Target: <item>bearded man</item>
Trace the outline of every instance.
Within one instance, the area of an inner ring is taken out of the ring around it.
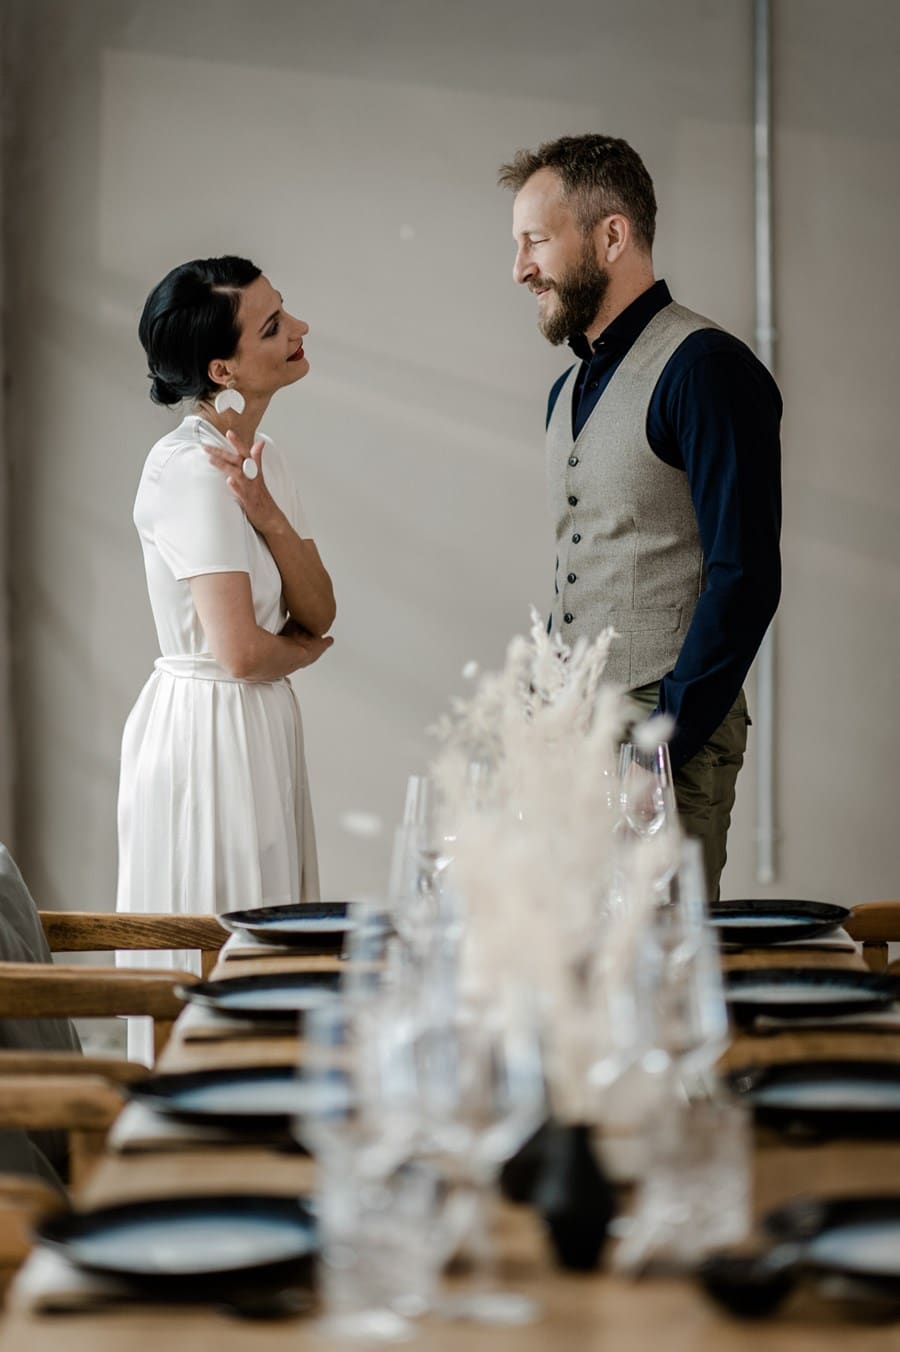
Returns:
[[[652,181],[638,154],[623,140],[597,135],[565,137],[519,153],[500,170],[500,183],[514,191],[515,280],[537,296],[539,329],[552,344],[567,342],[579,361],[560,376],[550,392],[546,425],[549,496],[558,547],[555,595],[548,627],[571,643],[581,635],[591,639],[610,623],[620,636],[613,646],[606,677],[626,687],[640,707],[675,720],[669,748],[683,828],[703,842],[710,896],[717,898],[738,774],[745,752],[749,719],[742,685],[780,597],[780,394],[772,376],[743,342],[674,301],[664,280],[655,280],[652,257],[657,205]]]

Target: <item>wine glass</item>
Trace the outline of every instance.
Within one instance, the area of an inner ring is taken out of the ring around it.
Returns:
[[[442,807],[436,783],[428,776],[410,775],[407,786],[403,820],[395,835],[389,884],[389,897],[398,933],[419,955],[426,951],[430,941],[445,919],[450,899],[444,888],[444,875],[451,864],[455,837],[448,832],[442,819]]]
[[[635,836],[642,838],[653,837],[672,825],[678,815],[668,745],[664,742],[651,745],[637,742],[623,743],[620,752],[619,772],[620,782],[620,801],[623,818]]]
[[[517,1325],[532,1321],[537,1311],[533,1301],[517,1293],[499,1291],[493,1283],[489,1207],[500,1168],[537,1131],[547,1113],[542,1053],[535,1021],[524,1006],[498,1001],[491,1008],[456,1007],[447,1019],[423,1022],[416,1037],[417,1090],[422,1113],[423,1148],[450,1189],[443,1213],[442,1242],[446,1257],[452,1257],[462,1238],[469,1262],[467,1282],[457,1279],[453,1289],[438,1304],[438,1311],[452,1318],[464,1318],[497,1325]]]

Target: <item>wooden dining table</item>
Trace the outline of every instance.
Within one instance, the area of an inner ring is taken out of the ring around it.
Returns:
[[[815,1294],[796,1294],[776,1317],[744,1322],[722,1313],[689,1277],[624,1278],[605,1268],[591,1274],[569,1273],[555,1267],[539,1220],[529,1208],[501,1204],[498,1219],[499,1268],[507,1285],[520,1285],[540,1304],[541,1317],[529,1326],[504,1329],[427,1317],[418,1322],[413,1344],[443,1352],[666,1352],[900,1352],[900,1325],[853,1323]],[[0,1322],[0,1352],[231,1352],[252,1347],[259,1352],[304,1352],[327,1346],[309,1314],[250,1323],[216,1308],[145,1303],[64,1314],[42,1314],[14,1307]],[[118,1154],[109,1148],[76,1200],[82,1207],[195,1193],[271,1192],[293,1197],[314,1187],[314,1162],[300,1155],[260,1145],[193,1146]],[[799,1195],[900,1193],[900,1141],[832,1141],[798,1144],[769,1131],[757,1130],[754,1147],[754,1209],[757,1216]],[[891,1059],[900,1062],[900,1031],[867,1032],[846,1028],[777,1031],[765,1036],[736,1032],[723,1060],[723,1068],[811,1058]],[[193,1041],[184,1036],[185,1014],[180,1016],[159,1067],[168,1072],[297,1062],[297,1038],[262,1034],[233,1040]],[[863,968],[858,952],[794,949],[743,951],[722,956],[725,969],[791,966]],[[214,975],[222,978],[316,968],[340,968],[340,959],[284,957],[219,961]]]

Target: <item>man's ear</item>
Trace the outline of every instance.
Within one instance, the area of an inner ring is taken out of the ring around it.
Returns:
[[[633,240],[631,223],[628,218],[620,214],[614,214],[602,219],[595,229],[595,239],[597,244],[598,258],[610,264],[616,262],[622,255]]]

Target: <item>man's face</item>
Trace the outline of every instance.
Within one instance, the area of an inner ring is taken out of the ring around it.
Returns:
[[[525,183],[515,198],[513,216],[513,234],[517,249],[513,272],[514,281],[527,285],[537,297],[539,327],[546,338],[556,346],[577,333],[587,332],[596,317],[609,285],[609,272],[598,263],[592,234],[585,235],[565,199],[558,175],[552,169],[540,169]]]

